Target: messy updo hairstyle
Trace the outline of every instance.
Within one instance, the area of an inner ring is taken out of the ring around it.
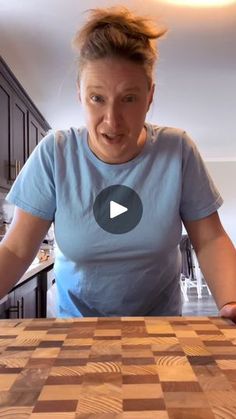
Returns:
[[[147,77],[148,85],[149,89],[152,85],[153,71],[158,54],[156,43],[156,39],[160,37],[166,33],[166,28],[157,26],[153,22],[146,18],[134,15],[128,8],[118,7],[91,9],[89,18],[80,31],[79,29],[72,41],[72,46],[77,55],[78,72],[77,81],[79,83],[81,73],[87,61],[88,62],[103,58],[125,58],[144,67]]]

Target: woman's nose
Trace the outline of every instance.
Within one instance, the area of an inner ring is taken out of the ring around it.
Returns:
[[[122,109],[120,108],[121,104],[118,104],[114,105],[108,106],[105,112],[104,118],[104,122],[106,122],[108,126],[115,129],[120,126],[120,125],[122,121]]]

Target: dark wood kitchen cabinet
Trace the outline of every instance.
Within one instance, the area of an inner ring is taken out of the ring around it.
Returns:
[[[45,135],[46,133],[44,129],[42,127],[38,122],[31,112],[29,112],[28,115],[28,127],[29,131],[28,150],[28,155],[30,155],[33,150],[36,146],[41,140]]]
[[[1,299],[0,302],[0,319],[5,319],[9,318],[8,312],[9,314],[10,300],[9,295],[7,295]]]
[[[11,113],[12,99],[13,93],[9,84],[5,81],[0,72],[0,121],[1,139],[0,146],[1,144],[0,159],[0,187],[4,188],[8,188],[9,184],[8,182],[10,178],[10,163],[9,159],[10,155],[10,143],[12,127],[11,121],[12,111]]]
[[[39,142],[46,134],[51,127],[39,111],[0,55],[0,130],[1,134],[0,171],[0,188],[8,190],[28,157]]]
[[[27,108],[24,103],[17,95],[13,93],[12,100],[12,134],[10,138],[10,160],[9,158],[10,166],[10,181],[14,181],[17,175],[21,169],[27,157],[27,149],[26,151],[27,143]]]
[[[0,300],[0,319],[19,318],[44,318],[48,316],[48,309],[50,313],[48,305],[48,293],[55,285],[55,279],[53,267],[51,263],[48,267],[38,272],[37,275],[31,277],[27,280],[15,286],[5,297]]]
[[[8,303],[6,309],[6,318],[38,318],[41,316],[40,297],[40,289],[38,284],[38,280],[37,276],[32,278],[28,281],[20,285],[8,294]]]

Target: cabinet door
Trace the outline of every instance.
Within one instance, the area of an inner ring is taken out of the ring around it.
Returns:
[[[36,119],[32,114],[31,112],[28,112],[28,156],[29,156],[40,141],[45,137],[46,133],[46,132],[39,123]]]
[[[7,81],[0,75],[0,118],[1,140],[0,167],[0,187],[9,189],[18,174],[24,163],[26,158],[27,121],[27,109],[24,103],[17,96],[11,88]]]
[[[16,319],[21,317],[20,314],[20,301],[16,301],[15,297],[15,293],[16,292],[12,291],[8,294],[7,299],[8,297],[8,305],[6,313],[6,318],[12,319]]]
[[[45,131],[41,128],[40,127],[39,136],[39,143],[46,135],[46,131]]]
[[[40,125],[36,119],[31,113],[32,112],[28,112],[28,155],[30,155],[41,139],[41,135],[40,134],[41,130],[41,126]]]
[[[8,295],[4,297],[0,300],[0,319],[5,319],[9,318],[9,308],[10,304],[9,297]]]
[[[8,189],[10,188],[10,149],[12,125],[12,111],[11,113],[12,106],[12,102],[13,92],[8,84],[0,73],[0,126],[1,138],[0,145],[1,149],[0,156],[0,187]]]
[[[11,180],[14,180],[23,166],[26,159],[27,130],[27,108],[23,102],[14,94],[13,96],[12,109],[12,133],[11,154],[10,152],[11,160]]]
[[[38,278],[34,277],[27,282],[21,285],[14,290],[11,294],[15,296],[11,300],[11,305],[9,311],[9,318],[36,318],[40,317],[40,298],[38,286]]]

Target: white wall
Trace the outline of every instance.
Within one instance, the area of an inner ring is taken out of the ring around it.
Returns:
[[[214,181],[224,200],[223,206],[219,209],[219,214],[223,225],[226,231],[229,235],[235,246],[236,246],[236,161],[205,161],[206,165]]]

